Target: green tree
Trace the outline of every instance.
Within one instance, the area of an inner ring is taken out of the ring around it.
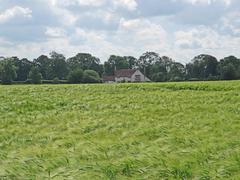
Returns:
[[[92,70],[85,70],[83,76],[83,81],[86,83],[99,83],[100,82],[100,78],[98,73],[96,71]]]
[[[81,68],[82,70],[86,70],[90,69],[95,71],[99,73],[100,76],[103,72],[103,67],[100,63],[100,59],[87,53],[78,53],[77,55],[73,57],[68,59],[67,62],[70,69],[71,70],[78,69],[76,68]]]
[[[218,69],[220,76],[221,79],[228,80],[240,79],[240,59],[237,58],[233,56],[227,56],[229,57],[224,57],[226,58],[221,59],[219,64]]]
[[[3,84],[11,84],[13,80],[17,77],[16,71],[16,67],[13,65],[12,60],[11,58],[8,58],[4,59],[4,60],[0,62],[0,74],[1,80]]]
[[[184,65],[181,65],[183,64],[177,62],[173,62],[170,68],[170,70],[168,74],[169,74],[169,80],[172,81],[179,81],[184,80],[185,76],[185,69]]]
[[[152,74],[151,79],[153,80],[151,81],[158,82],[165,82],[167,79],[166,73],[160,72]]]
[[[23,81],[27,80],[27,78],[33,64],[32,62],[31,62],[27,59],[26,58],[20,59],[17,57],[13,57],[12,56],[11,61],[16,68],[16,72],[17,76],[15,80],[18,81]]]
[[[233,80],[237,79],[237,73],[236,69],[232,63],[229,63],[225,65],[226,66],[221,67],[221,79],[226,80]]]
[[[209,78],[209,77],[213,77],[218,76],[218,62],[216,58],[210,55],[202,54],[195,57],[194,58],[191,62],[186,65],[186,70],[188,79],[195,78],[202,80],[205,80]]]
[[[137,62],[137,66],[140,71],[144,72],[146,76],[152,79],[153,74],[157,74],[156,73],[165,71],[161,63],[161,58],[158,53],[152,52],[147,52],[140,56]]]
[[[175,63],[172,59],[166,56],[159,56],[159,54],[154,52],[145,52],[138,60],[138,68],[143,72],[145,72],[145,75],[151,79],[152,81],[156,81],[159,82],[171,80],[175,76],[180,76],[180,71],[184,71],[182,69],[182,67],[180,67],[180,62],[179,64]],[[178,73],[177,71],[178,69]]]
[[[38,67],[39,70],[42,75],[42,78],[46,80],[50,80],[54,78],[52,67],[53,61],[49,57],[45,55],[42,55],[40,56],[36,59],[33,60],[34,65]]]
[[[68,82],[73,83],[79,83],[83,82],[83,70],[79,68],[73,70],[69,73],[68,78]]]
[[[31,81],[31,83],[36,84],[41,84],[42,76],[37,67],[32,67],[29,73],[29,76],[28,76]]]
[[[114,75],[114,71],[116,70],[125,69],[129,69],[133,68],[136,63],[137,62],[133,62],[135,61],[134,57],[128,56],[121,57],[123,56],[121,56],[111,55],[108,60],[108,61],[104,63],[104,68],[106,76],[107,75]]]
[[[50,55],[51,62],[50,65],[50,79],[52,79],[56,77],[60,79],[61,80],[66,78],[69,72],[68,67],[66,60],[66,57],[65,59],[64,55],[56,53],[57,52],[51,52]]]
[[[136,58],[132,56],[126,56],[122,57],[124,58],[127,63],[128,61],[128,69],[136,69],[137,67],[137,58]]]

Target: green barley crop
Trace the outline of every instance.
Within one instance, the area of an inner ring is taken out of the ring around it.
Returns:
[[[0,179],[240,179],[240,81],[230,81],[228,82],[153,83],[145,84],[77,85],[24,85],[0,86]]]

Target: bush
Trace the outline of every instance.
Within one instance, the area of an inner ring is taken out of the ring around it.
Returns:
[[[155,82],[165,82],[167,80],[166,75],[165,73],[161,72],[157,73],[154,73],[152,76],[151,80]]]
[[[92,70],[85,70],[83,76],[83,81],[86,83],[100,83],[101,81],[100,82],[100,77],[98,73],[96,71]]]
[[[31,79],[27,79],[24,84],[31,84]]]
[[[60,82],[58,77],[55,77],[52,82],[54,84],[59,84]]]
[[[42,84],[53,84],[53,80],[42,80]]]
[[[215,81],[219,80],[219,76],[214,76],[210,75],[207,79],[209,81]]]
[[[184,79],[178,76],[176,76],[171,79],[169,80],[172,82],[179,82],[184,80]]]
[[[197,78],[190,78],[189,81],[201,81],[201,79]]]
[[[36,84],[41,84],[42,76],[43,75],[39,72],[38,68],[34,67],[30,70],[29,74],[29,78],[31,81],[31,83]]]
[[[68,82],[71,83],[79,83],[83,82],[83,70],[79,68],[77,69],[76,69],[70,72],[68,76]]]
[[[26,81],[13,81],[12,84],[14,85],[18,85],[27,84]]]

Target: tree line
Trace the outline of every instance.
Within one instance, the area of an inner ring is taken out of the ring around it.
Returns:
[[[31,61],[27,58],[19,59],[18,57],[4,58],[0,61],[0,79],[3,84],[20,83],[32,83],[36,84],[43,83],[98,83],[102,82],[102,77],[106,75],[114,75],[114,70],[125,69],[138,69],[144,73],[150,79],[155,82],[178,81],[216,80],[233,80],[240,79],[240,59],[234,56],[229,56],[219,60],[215,57],[210,55],[204,54],[199,55],[193,58],[190,62],[185,65],[175,61],[169,57],[165,56],[161,56],[155,52],[147,52],[143,54],[138,58],[131,56],[121,56],[111,55],[107,61],[103,63],[101,63],[100,59],[88,53],[79,53],[76,55],[67,59],[64,55],[56,52],[51,52],[48,56],[42,55]]]

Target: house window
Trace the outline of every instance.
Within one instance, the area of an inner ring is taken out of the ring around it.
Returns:
[[[140,82],[141,80],[141,76],[139,75],[135,75],[135,80],[136,82]]]

